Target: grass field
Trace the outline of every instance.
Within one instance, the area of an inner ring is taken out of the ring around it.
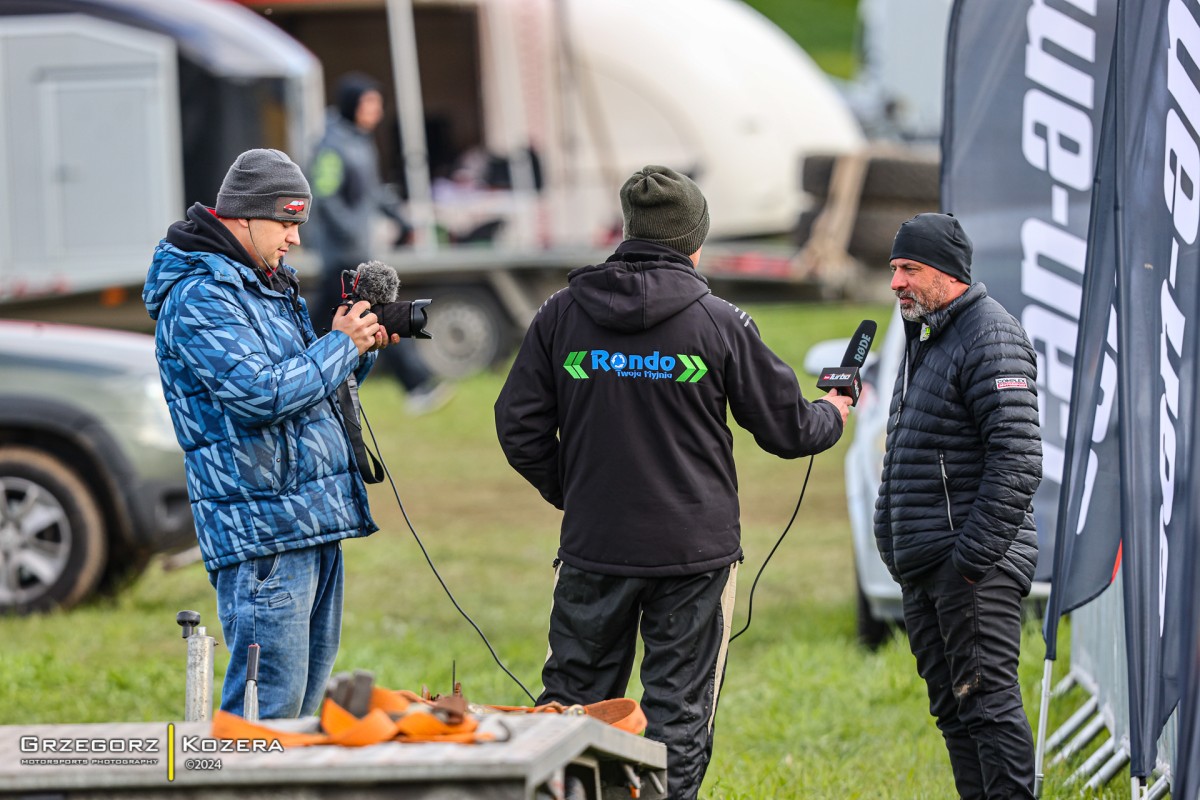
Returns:
[[[839,447],[817,458],[800,517],[759,583],[751,630],[733,644],[717,722],[715,752],[703,795],[712,798],[952,798],[949,766],[905,641],[893,641],[872,654],[855,643],[853,570]],[[431,417],[406,417],[399,390],[385,378],[363,386],[364,403],[407,509],[441,574],[512,671],[536,694],[539,687],[559,515],[507,466],[495,440],[491,408],[504,376],[495,372],[464,381],[451,405]],[[179,609],[197,609],[220,641],[213,593],[200,564],[168,574],[154,567],[122,596],[65,614],[0,619],[0,724],[181,718],[186,651],[173,618]],[[372,669],[383,686],[447,692],[454,667],[469,699],[509,705],[528,702],[520,689],[496,667],[482,642],[447,600],[413,540],[386,484],[372,488],[372,508],[383,530],[368,539],[347,543],[346,619],[337,670]],[[790,516],[807,461],[785,462],[761,453],[740,429],[736,439],[743,508],[745,563],[735,625],[741,627],[753,576]],[[823,337],[848,336],[861,318],[888,319],[882,306],[757,306],[750,308],[773,349],[798,366],[809,344]],[[1043,646],[1033,623],[1027,628],[1021,679],[1029,712],[1035,718]],[[1065,717],[1074,707],[1068,700],[1054,704],[1055,718]],[[1054,797],[1063,775],[1051,775],[1047,797]],[[228,657],[218,648],[218,682]]]
[[[852,78],[857,70],[855,47],[857,24],[857,0],[745,0],[748,4],[770,19],[799,43],[825,72],[839,78]]]

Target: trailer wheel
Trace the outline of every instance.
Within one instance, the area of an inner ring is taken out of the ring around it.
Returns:
[[[0,612],[26,613],[75,606],[93,591],[103,574],[107,555],[107,546],[100,510],[91,492],[75,473],[58,458],[50,453],[30,447],[0,447]]]
[[[495,365],[509,354],[513,337],[512,326],[494,298],[487,291],[474,287],[460,288],[446,288],[433,294],[433,302],[429,309],[429,322],[427,327],[433,338],[429,341],[422,341],[417,345],[422,358],[433,372],[445,378],[462,378]]]

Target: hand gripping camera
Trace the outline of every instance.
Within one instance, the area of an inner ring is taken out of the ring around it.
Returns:
[[[431,339],[432,335],[425,329],[428,321],[426,308],[432,303],[431,299],[421,299],[410,301],[396,300],[400,281],[395,268],[377,261],[370,261],[360,265],[356,270],[345,270],[342,274],[342,305],[350,306],[359,301],[368,301],[371,305],[370,312],[374,313],[389,335],[396,334],[408,338]]]

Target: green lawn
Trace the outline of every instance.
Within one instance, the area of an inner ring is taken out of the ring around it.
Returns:
[[[857,22],[857,0],[745,0],[748,4],[770,19],[799,43],[826,73],[841,78],[852,78],[857,70],[856,40]]]
[[[952,796],[950,773],[939,734],[927,714],[924,690],[904,641],[893,641],[874,654],[855,644],[853,571],[839,447],[817,458],[801,514],[757,588],[752,628],[731,647],[705,796],[715,798],[944,798]],[[495,440],[491,409],[504,375],[487,373],[463,382],[452,405],[430,417],[405,416],[399,390],[386,379],[364,385],[364,404],[395,476],[405,507],[445,580],[514,673],[536,694],[544,647],[559,515],[507,466]],[[212,590],[199,564],[169,574],[153,568],[120,597],[64,614],[0,620],[0,724],[179,719],[183,714],[185,648],[173,618],[179,609],[197,609],[220,641]],[[503,704],[526,703],[522,691],[496,667],[483,643],[444,597],[385,484],[372,488],[372,508],[383,530],[368,539],[348,543],[346,607],[343,644],[336,670],[370,669],[383,686],[447,692],[454,668],[469,700]],[[785,462],[761,453],[740,430],[735,441],[742,486],[745,560],[735,626],[741,627],[753,576],[791,515],[807,461]],[[752,306],[766,341],[795,366],[813,340],[850,335],[861,318],[888,319],[883,306]],[[1033,623],[1026,632],[1022,679],[1029,714],[1035,718],[1043,646]],[[1072,702],[1054,704],[1056,720],[1070,714]],[[1064,775],[1054,774],[1046,796],[1052,798]],[[218,683],[228,656],[218,647]]]

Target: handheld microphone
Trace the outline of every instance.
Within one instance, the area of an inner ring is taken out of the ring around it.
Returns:
[[[840,366],[822,369],[816,387],[827,391],[835,390],[840,394],[848,396],[852,399],[852,406],[856,405],[860,397],[862,385],[860,371],[864,365],[877,330],[877,323],[873,320],[863,320],[848,345]]]

